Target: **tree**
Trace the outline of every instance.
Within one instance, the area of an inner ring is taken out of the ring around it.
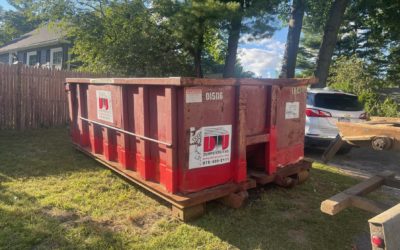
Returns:
[[[20,3],[15,1],[8,1],[16,10],[7,10],[7,11],[0,9],[0,46],[38,27],[42,21],[41,19],[34,15],[30,13],[31,6],[28,2],[24,2]]]
[[[303,18],[305,10],[305,0],[293,0],[291,15],[289,22],[289,27],[286,44],[285,51],[282,64],[282,68],[280,78],[293,78],[295,75],[295,71],[297,55],[302,26]]]
[[[236,3],[227,2],[216,0],[194,0],[184,1],[158,0],[153,2],[155,11],[161,14],[167,21],[171,28],[171,32],[175,38],[193,59],[194,69],[194,75],[198,77],[203,77],[202,59],[207,55],[204,54],[211,51],[204,51],[211,48],[209,42],[212,41],[220,44],[222,39],[221,33],[224,22],[237,8]],[[220,53],[211,53],[215,56],[220,57]],[[208,57],[209,59],[213,57]]]
[[[242,34],[248,34],[250,40],[262,39],[271,37],[276,29],[274,21],[276,17],[277,9],[280,1],[276,0],[267,1],[261,0],[237,0],[233,2],[239,7],[235,13],[231,14],[227,30],[228,30],[228,45],[226,55],[223,77],[226,78],[235,76],[235,71],[237,60],[237,50],[241,33]]]
[[[333,54],[336,44],[338,32],[343,19],[344,13],[347,6],[349,0],[335,0],[332,5],[330,9],[329,14],[327,21],[325,25],[323,39],[322,37],[322,42],[317,59],[317,67],[315,72],[315,76],[319,79],[319,83],[312,87],[325,87],[328,76],[330,66]]]
[[[109,4],[82,10],[71,19],[64,24],[69,28],[69,33],[74,41],[74,45],[72,52],[75,56],[75,61],[81,64],[81,69],[93,72],[110,72],[117,75],[134,76],[157,76],[190,75],[190,58],[186,50],[182,50],[181,44],[176,41],[174,36],[171,35],[169,23],[160,15],[154,12],[141,1],[132,1],[128,2],[114,2]]]
[[[358,58],[356,55],[350,57],[342,56],[337,58],[333,64],[330,71],[330,76],[328,79],[328,85],[332,88],[356,94],[363,103],[366,111],[371,115],[386,116],[400,116],[399,105],[389,96],[380,94],[380,89],[386,85],[386,82],[376,78],[370,74],[366,69],[368,66],[363,59]]]

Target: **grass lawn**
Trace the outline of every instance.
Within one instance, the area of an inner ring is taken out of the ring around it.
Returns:
[[[341,174],[336,169],[315,163],[310,179],[304,184],[293,189],[278,188],[272,185],[251,191],[249,204],[243,208],[234,210],[214,202],[208,204],[206,215],[191,223],[185,224],[172,217],[167,206],[135,186],[131,185],[93,160],[73,149],[66,128],[58,129],[38,130],[19,133],[14,131],[0,131],[0,249],[82,249],[237,249],[350,249],[355,236],[363,232],[368,232],[367,219],[373,215],[356,209],[349,209],[333,217],[321,213],[319,209],[321,201],[342,190],[358,182]]]

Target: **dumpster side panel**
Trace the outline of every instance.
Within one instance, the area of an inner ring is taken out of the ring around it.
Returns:
[[[78,86],[88,86],[87,98],[83,98],[86,102],[86,106],[88,110],[87,115],[81,116],[87,119],[118,128],[123,128],[122,123],[122,109],[123,105],[122,94],[122,89],[120,86],[100,85],[88,85],[82,84]],[[93,153],[96,149],[104,155],[107,160],[118,162],[117,140],[117,136],[121,136],[121,134],[112,129],[85,122],[86,126],[90,126],[90,147]]]
[[[289,164],[295,163],[304,157],[304,134],[305,120],[306,96],[306,86],[286,87],[272,86],[271,116],[270,137],[269,147],[267,152],[268,162],[268,173],[273,174],[278,167],[282,167]]]
[[[176,104],[175,89],[171,87],[149,86],[126,86],[127,113],[128,129],[134,133],[148,137],[157,141],[172,143],[176,140],[176,133],[172,130],[176,129]],[[173,145],[172,148],[153,141],[144,140],[133,136],[128,139],[130,144],[129,153],[134,165],[132,169],[137,171],[143,179],[163,184],[168,191],[172,192],[176,192],[176,171],[173,171],[175,163],[175,150],[178,145]]]
[[[172,99],[175,99],[175,91],[170,87],[161,87],[155,86],[150,88],[149,95],[149,101],[150,137],[157,140],[173,144],[173,134],[172,130],[176,128],[175,122],[176,116],[173,111],[177,108],[173,104]],[[163,184],[169,191],[172,191],[174,179],[172,173],[173,166],[172,159],[173,155],[172,148],[168,148],[166,145],[155,143],[150,143],[150,165],[153,169],[151,179],[156,182]],[[176,145],[171,146],[175,147]]]
[[[181,93],[180,101],[183,101],[182,117],[180,122],[183,122],[182,131],[178,132],[185,136],[180,149],[185,153],[181,154],[179,169],[179,190],[184,193],[194,192],[199,190],[233,181],[235,168],[235,164],[233,160],[233,147],[235,124],[235,105],[235,88],[231,86],[199,86],[197,87],[186,87]]]
[[[217,79],[185,84],[162,85],[163,79],[157,79],[157,84],[141,84],[139,79],[134,83],[116,84],[111,80],[95,83],[87,79],[81,83],[73,83],[68,84],[70,108],[72,141],[84,151],[91,154],[113,168],[117,168],[134,179],[161,192],[183,195],[226,184],[235,185],[247,181],[247,167],[255,167],[258,172],[264,169],[267,175],[275,175],[278,169],[299,161],[303,156],[306,88],[289,86],[275,85],[266,80],[242,82],[238,79],[227,85]]]
[[[252,135],[265,134],[267,131],[266,123],[267,125],[267,115],[269,111],[267,109],[267,92],[268,87],[261,85],[255,85],[251,86],[241,86],[241,91],[246,94],[246,106],[247,110],[246,115],[246,135],[250,136]]]

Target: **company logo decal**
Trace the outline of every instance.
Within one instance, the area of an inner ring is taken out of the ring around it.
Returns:
[[[223,125],[219,126],[203,127],[197,130],[195,128],[191,128],[189,155],[189,169],[201,168],[202,167],[213,166],[228,163],[231,161],[231,151],[232,129],[232,125]]]
[[[97,117],[100,121],[101,120],[113,123],[113,115],[112,106],[111,91],[98,90],[96,91],[97,109]]]

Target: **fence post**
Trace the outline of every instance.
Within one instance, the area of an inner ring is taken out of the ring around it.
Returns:
[[[21,75],[22,63],[18,63],[17,66],[17,75],[15,84],[16,84],[15,88],[16,92],[16,97],[15,95],[16,101],[16,112],[15,123],[17,130],[20,130],[21,128],[21,122],[22,106],[21,101],[22,103],[22,92],[21,94],[22,88],[22,79]]]

